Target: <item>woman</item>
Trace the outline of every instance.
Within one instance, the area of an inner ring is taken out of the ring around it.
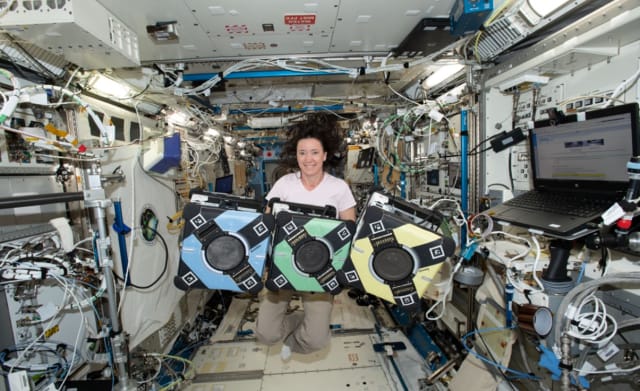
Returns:
[[[330,205],[336,208],[339,219],[355,221],[356,216],[355,209],[356,202],[346,181],[329,174],[326,170],[342,140],[334,116],[324,115],[312,115],[306,122],[295,125],[282,152],[284,163],[297,170],[278,179],[266,196],[267,200],[274,198],[290,202],[321,206]],[[277,292],[268,291],[262,298],[258,315],[256,335],[260,342],[269,345],[283,342],[281,356],[283,360],[289,360],[291,352],[310,353],[321,349],[328,345],[330,338],[330,320],[334,296],[328,293],[299,292],[303,302],[304,312],[297,311],[287,314],[289,304],[293,291],[281,290]]]

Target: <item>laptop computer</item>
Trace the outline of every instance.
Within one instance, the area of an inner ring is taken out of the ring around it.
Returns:
[[[629,184],[626,165],[630,157],[638,155],[639,140],[638,121],[638,103],[628,104],[569,115],[558,121],[548,120],[536,121],[528,137],[533,184],[533,189],[488,210],[488,214],[500,224],[511,224],[528,228],[531,232],[560,238],[573,239],[594,231],[602,213],[617,201],[623,199]],[[547,206],[536,199],[540,198],[553,198]]]

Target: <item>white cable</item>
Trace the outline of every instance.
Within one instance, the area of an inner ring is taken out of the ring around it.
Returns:
[[[515,256],[508,260],[503,259],[503,257],[492,249],[487,247],[487,248],[493,256],[496,259],[505,266],[505,273],[508,281],[520,292],[528,292],[531,294],[542,293],[543,290],[534,288],[515,279],[512,274],[513,263],[527,256],[530,252],[532,247],[531,242],[524,238],[502,231],[493,231],[488,236],[490,237],[496,235],[503,235],[507,237],[521,241],[526,243],[528,247],[523,251],[519,253]],[[534,260],[532,267],[533,271],[537,269],[537,260]],[[539,280],[534,272],[536,282],[537,284]],[[524,262],[522,266],[527,266],[528,262]],[[540,249],[535,253],[540,254]],[[538,286],[542,286],[540,283]],[[539,242],[538,245],[538,250],[539,248]]]
[[[65,88],[53,85],[38,85],[34,86],[27,86],[19,89],[16,93],[30,95],[30,94],[42,91],[53,90],[70,97],[74,101],[85,109],[90,117],[98,128],[102,137],[106,141],[107,145],[112,145],[114,140],[109,140],[109,136],[105,126],[97,115],[92,109],[89,104],[79,98],[76,93]]]
[[[615,368],[600,370],[589,370],[574,368],[574,371],[578,372],[580,374],[606,374],[625,373],[636,372],[634,371],[640,370],[640,365],[639,365],[629,368]]]
[[[610,98],[602,104],[602,107],[606,107],[608,106],[631,85],[640,77],[640,67],[631,77],[621,83],[613,92]]]
[[[72,289],[68,291],[76,302],[76,304],[78,307],[78,312],[81,318],[80,324],[76,338],[74,342],[74,347],[71,360],[68,366],[67,372],[65,376],[60,385],[61,389],[65,383],[72,372],[74,361],[76,358],[76,354],[80,340],[80,336],[85,324],[85,315],[81,308],[81,304],[79,300],[75,294]],[[68,287],[68,284],[63,280],[64,284]],[[56,280],[60,282],[57,277]]]
[[[617,322],[614,317],[607,313],[607,308],[605,303],[593,293],[586,297],[579,305],[567,332],[568,335],[574,338],[603,346],[607,344],[617,334]],[[584,307],[593,303],[594,311],[583,312]]]
[[[539,278],[538,279],[537,272],[537,266],[540,258],[541,250],[540,245],[535,235],[533,234],[532,233],[531,238],[535,245],[536,252],[532,270],[532,275],[538,287],[538,289],[540,293],[544,292],[544,286]]]
[[[510,265],[513,259],[507,261],[502,258],[502,256],[491,249],[488,249],[493,258],[499,261],[503,265],[505,266],[505,274],[508,282],[513,285],[515,289],[522,293],[529,291],[532,293],[537,293],[537,291],[533,291],[530,286],[519,281],[514,279]]]
[[[28,344],[25,348],[21,353],[17,355],[15,363],[12,364],[9,373],[13,373],[14,368],[21,362],[22,362],[25,357],[26,353],[39,341],[43,338],[45,334],[52,326],[57,316],[65,305],[68,298],[68,292],[65,288],[63,299],[62,301],[63,305],[59,306],[59,307],[55,314],[43,330],[38,336],[34,338],[32,342]]]
[[[145,384],[153,381],[158,378],[162,370],[163,362],[163,361],[160,357],[156,356],[152,356],[158,363],[159,364],[157,369],[154,375],[151,377],[147,379],[139,381],[135,381],[139,384]]]
[[[506,237],[520,241],[524,242],[527,246],[528,248],[524,251],[518,254],[510,260],[512,262],[519,259],[523,258],[527,255],[529,254],[530,250],[532,247],[531,242],[525,238],[511,234],[507,232],[503,231],[494,231],[488,236],[501,235],[506,236]]]
[[[448,298],[449,293],[453,285],[453,279],[455,274],[460,268],[463,262],[461,259],[455,266],[452,271],[447,281],[447,285],[445,286],[444,293],[436,301],[425,313],[425,318],[428,320],[439,320],[444,315],[446,308],[446,302]],[[440,312],[436,317],[429,316],[440,304],[442,308]]]
[[[63,88],[66,89],[68,88],[75,76],[78,72],[80,69],[80,67],[77,67],[70,76],[68,80]],[[58,105],[62,104],[62,100],[64,96],[62,93],[57,103]]]

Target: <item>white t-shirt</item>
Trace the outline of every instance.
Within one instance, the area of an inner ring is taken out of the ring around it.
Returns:
[[[267,195],[266,199],[278,198],[283,201],[319,206],[329,205],[335,207],[339,213],[356,205],[355,199],[347,183],[343,180],[329,174],[325,172],[322,181],[312,191],[308,190],[304,187],[300,178],[300,172],[285,175],[276,181]]]

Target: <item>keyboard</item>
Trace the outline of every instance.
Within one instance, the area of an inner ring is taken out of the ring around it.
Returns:
[[[506,205],[515,206],[522,208],[580,217],[588,217],[597,215],[603,212],[612,205],[614,201],[608,198],[602,199],[589,198],[582,195],[577,195],[573,193],[558,193],[530,191],[505,202]]]

